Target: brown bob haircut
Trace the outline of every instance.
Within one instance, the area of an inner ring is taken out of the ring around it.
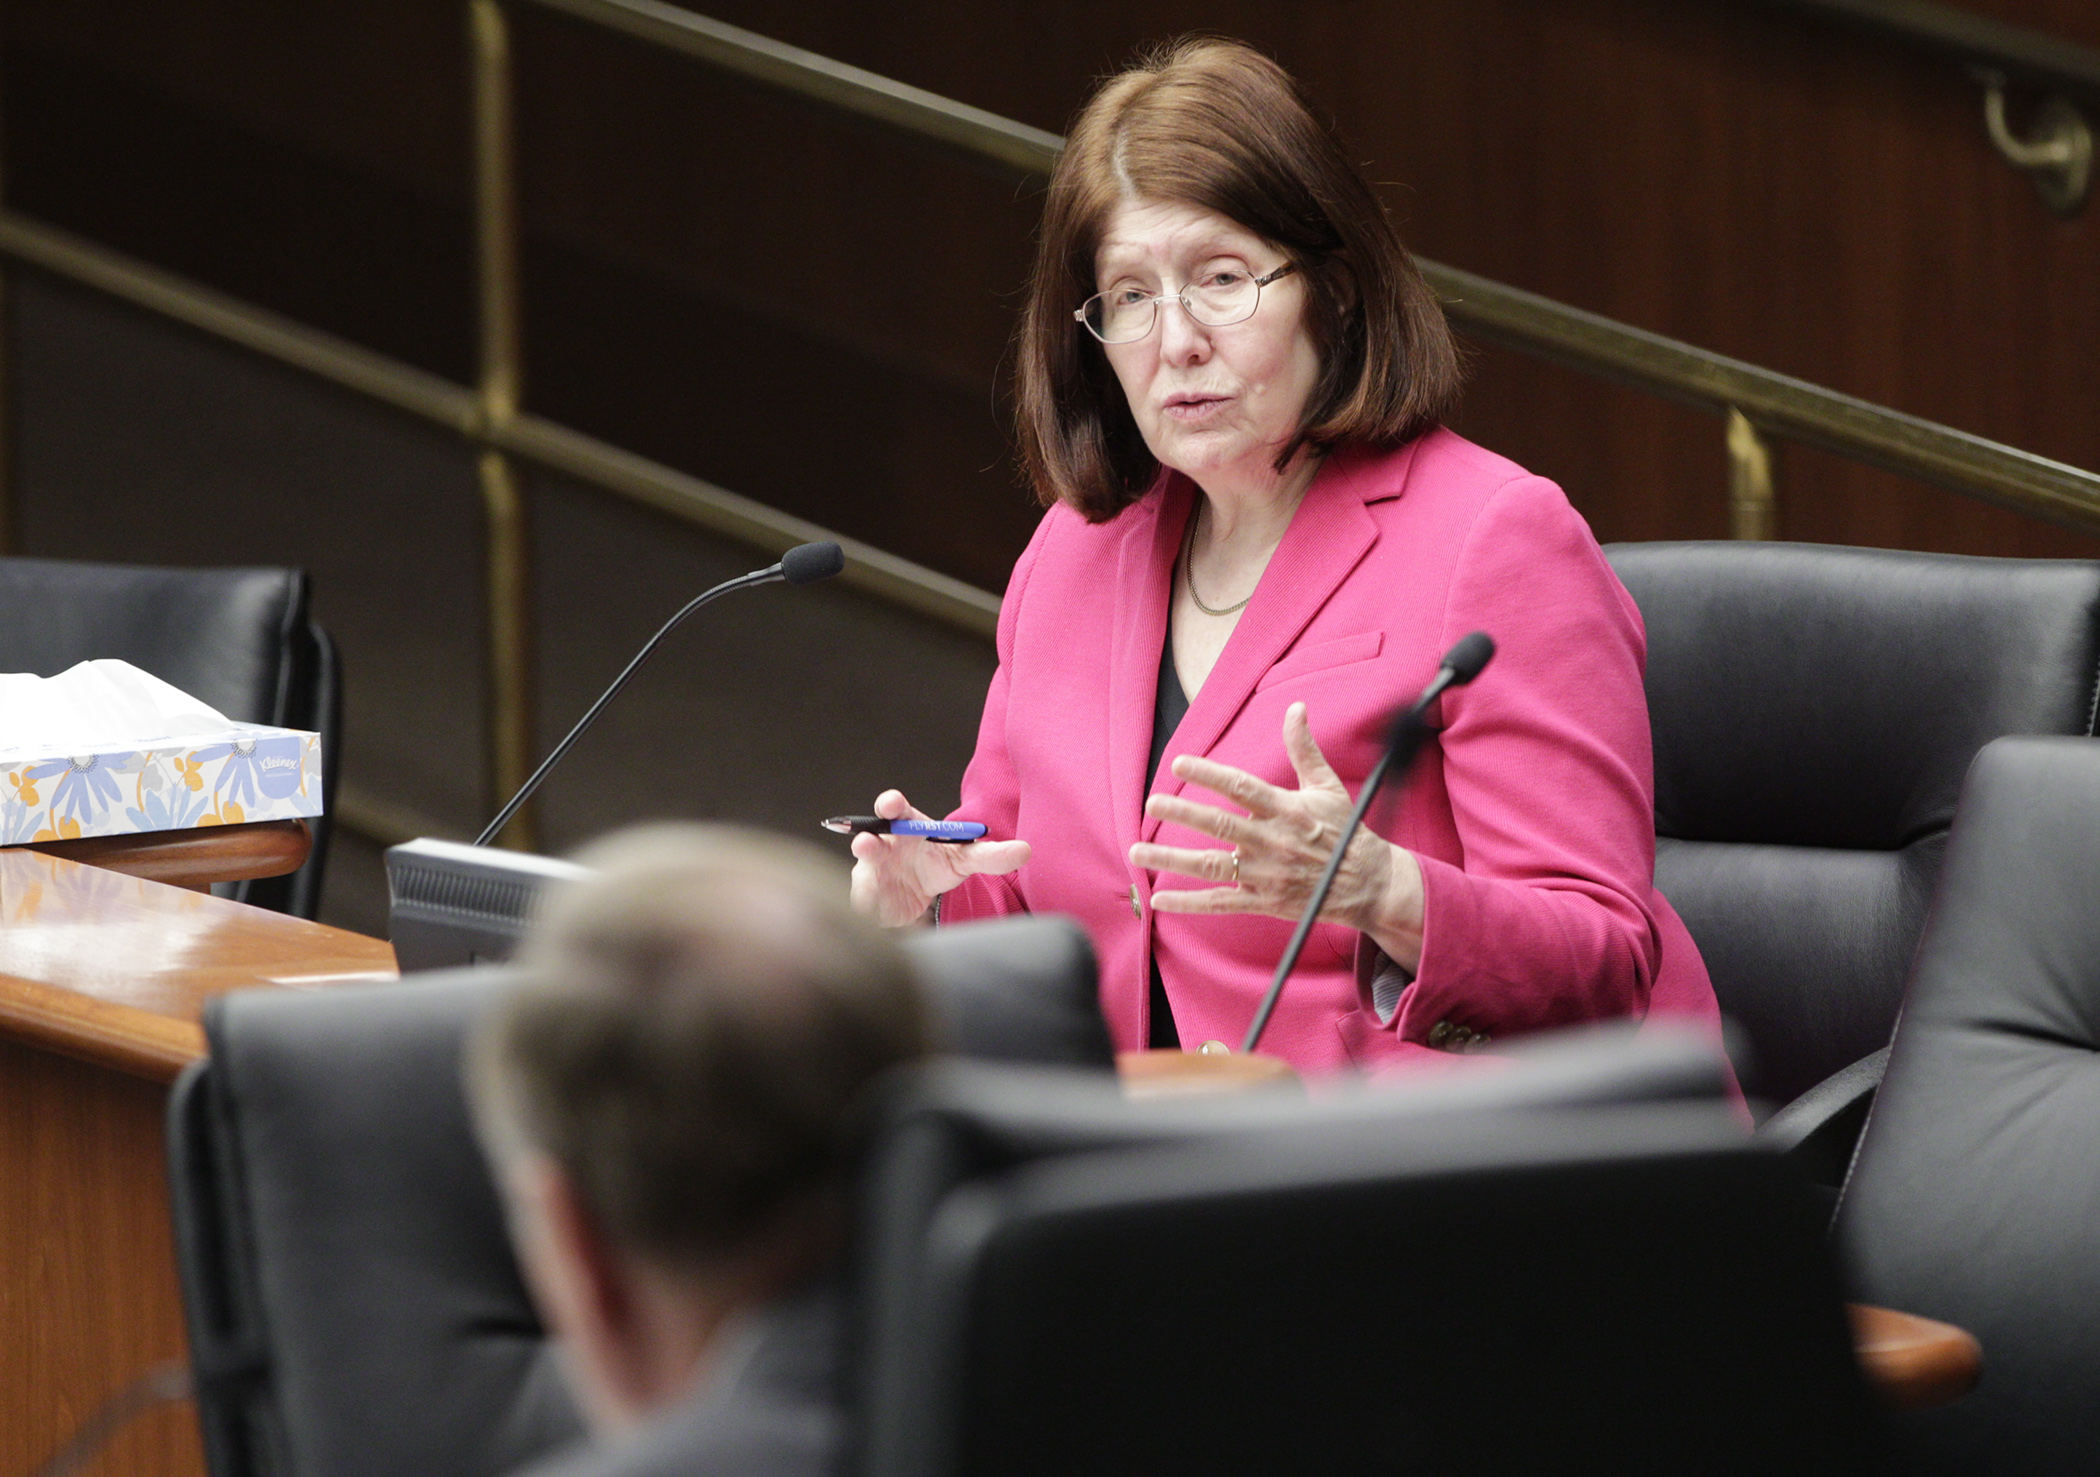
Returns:
[[[1091,522],[1108,521],[1145,493],[1159,474],[1102,348],[1071,316],[1094,291],[1094,255],[1110,214],[1127,199],[1183,203],[1214,211],[1284,250],[1306,284],[1307,325],[1323,367],[1298,433],[1278,457],[1279,470],[1305,447],[1325,450],[1347,444],[1396,446],[1424,432],[1449,410],[1461,379],[1457,353],[1445,316],[1372,192],[1282,67],[1243,43],[1199,36],[1167,44],[1106,82],[1079,113],[1051,179],[1021,330],[1017,372],[1017,412],[1024,465],[1043,504],[1065,500]]]

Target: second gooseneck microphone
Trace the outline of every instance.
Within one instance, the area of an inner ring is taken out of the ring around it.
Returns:
[[[700,594],[671,617],[646,643],[473,843],[484,847],[494,839],[660,643],[673,630],[702,607],[735,590],[777,581],[799,585],[819,581],[838,574],[844,567],[844,557],[839,544],[827,541],[802,544],[787,551],[778,563],[722,583]]]
[[[1253,1019],[1241,1049],[1243,1053],[1256,1050],[1286,982],[1325,903],[1350,844],[1390,769],[1397,768],[1403,776],[1426,735],[1426,710],[1446,689],[1470,683],[1494,656],[1495,644],[1485,632],[1475,631],[1460,639],[1445,655],[1436,674],[1415,701],[1395,718],[1385,750],[1364,783],[1357,803],[1337,843]]]

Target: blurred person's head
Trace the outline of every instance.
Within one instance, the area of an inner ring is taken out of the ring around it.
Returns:
[[[852,1116],[871,1078],[926,1051],[930,1027],[915,981],[893,937],[850,909],[844,869],[815,848],[739,828],[662,824],[620,832],[579,856],[596,874],[554,893],[517,959],[523,981],[481,1025],[470,1052],[470,1081],[483,1134],[511,1213],[514,1240],[545,1317],[564,1342],[577,1392],[596,1425],[622,1428],[676,1400],[702,1376],[724,1327],[820,1272],[837,1250]]]

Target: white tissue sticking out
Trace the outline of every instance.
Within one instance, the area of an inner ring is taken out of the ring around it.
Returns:
[[[120,659],[84,661],[48,680],[32,674],[0,674],[0,753],[29,750],[44,753],[90,753],[127,745],[145,747],[162,740],[220,733],[240,727],[196,698]]]

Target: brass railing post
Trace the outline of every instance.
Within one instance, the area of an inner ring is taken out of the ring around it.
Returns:
[[[483,437],[477,466],[485,514],[488,660],[487,680],[488,804],[493,812],[526,781],[533,763],[533,659],[529,518],[524,489],[511,458],[488,439],[511,426],[521,402],[522,362],[518,219],[509,25],[501,0],[468,0],[471,41],[479,344],[479,398]],[[529,803],[505,830],[500,843],[528,850],[536,848],[536,817]]]
[[[1740,540],[1770,540],[1777,536],[1777,511],[1771,457],[1763,437],[1741,410],[1731,407],[1727,414],[1726,443],[1729,464],[1730,514],[1730,537]]]

